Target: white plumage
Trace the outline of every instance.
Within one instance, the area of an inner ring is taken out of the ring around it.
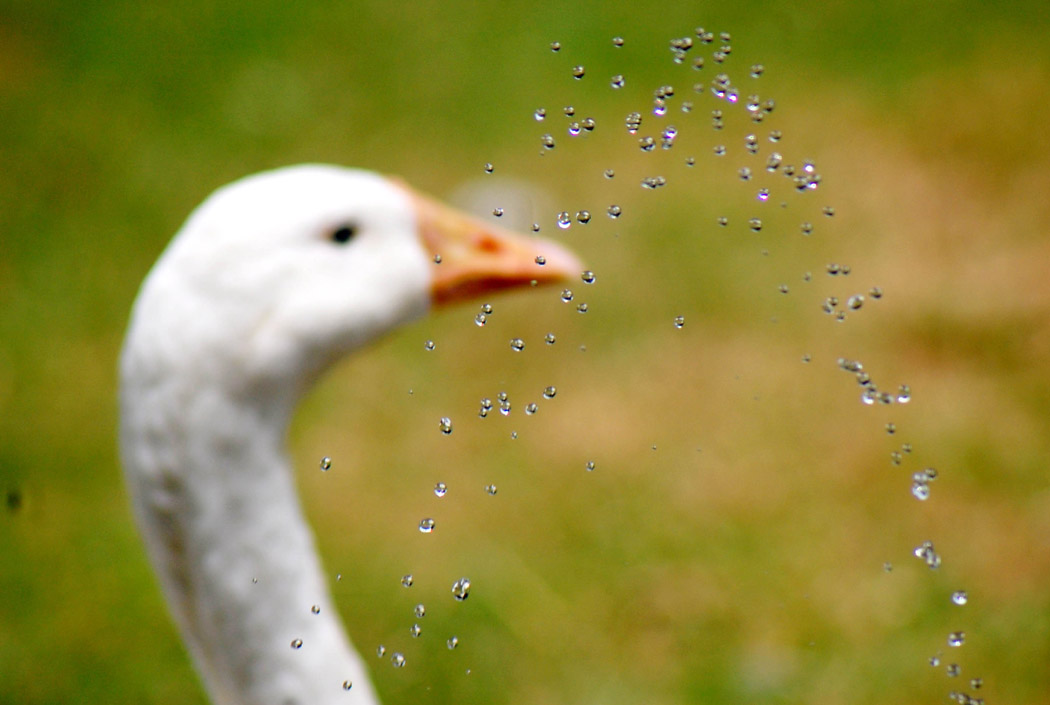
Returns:
[[[403,184],[373,173],[327,166],[297,166],[252,176],[218,190],[195,211],[146,278],[135,304],[120,363],[120,449],[137,519],[171,610],[214,703],[270,705],[378,702],[365,671],[337,619],[309,528],[304,521],[284,447],[286,427],[299,397],[332,361],[388,330],[423,314],[430,305],[527,282],[559,279],[581,270],[574,256],[551,242],[503,233],[415,193]],[[543,268],[534,263],[540,253],[547,259]],[[349,695],[343,689],[344,680],[354,683]]]

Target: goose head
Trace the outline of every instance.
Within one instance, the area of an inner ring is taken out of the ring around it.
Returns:
[[[252,175],[218,190],[197,208],[150,273],[137,301],[126,351],[141,349],[140,364],[160,370],[193,369],[203,383],[266,385],[270,397],[281,387],[294,396],[331,362],[377,336],[425,313],[429,308],[503,288],[561,279],[581,271],[579,261],[560,245],[539,238],[517,235],[462,214],[418,193],[400,181],[371,172],[324,165],[302,165]],[[540,254],[547,262],[541,266],[535,262]]]

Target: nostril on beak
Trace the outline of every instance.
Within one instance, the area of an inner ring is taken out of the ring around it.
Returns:
[[[500,252],[503,248],[500,242],[496,239],[486,235],[482,235],[477,242],[478,248],[482,251],[489,254],[495,254]]]

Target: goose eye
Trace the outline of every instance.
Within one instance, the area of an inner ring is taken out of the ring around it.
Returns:
[[[333,242],[340,244],[344,244],[353,239],[357,232],[357,227],[352,224],[344,224],[332,231],[330,237]]]

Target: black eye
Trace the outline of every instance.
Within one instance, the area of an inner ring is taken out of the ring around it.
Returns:
[[[357,231],[357,227],[352,224],[345,224],[332,231],[331,236],[330,235],[332,241],[343,245],[353,239]]]

